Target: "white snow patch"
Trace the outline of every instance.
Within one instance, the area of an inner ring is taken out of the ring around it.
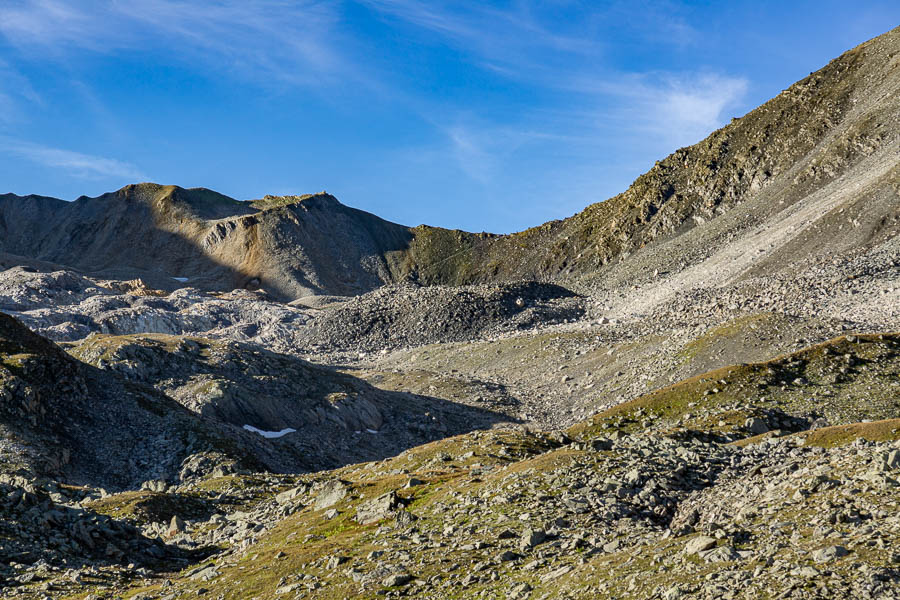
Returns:
[[[172,279],[182,283],[189,281],[189,278],[185,277],[172,277]]]
[[[250,425],[245,424],[242,428],[248,431],[254,432],[266,438],[270,439],[283,437],[283,436],[296,431],[296,429],[290,428],[286,428],[280,431],[267,431],[261,430]]]

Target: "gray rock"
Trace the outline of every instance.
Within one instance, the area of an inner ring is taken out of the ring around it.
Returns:
[[[624,475],[623,481],[626,485],[633,486],[639,485],[642,479],[641,472],[637,469],[633,469]]]
[[[395,492],[389,492],[372,500],[362,503],[357,509],[356,516],[356,520],[359,524],[366,525],[387,518],[400,504]]]
[[[521,556],[511,550],[507,550],[498,555],[497,559],[501,562],[507,562],[515,560]]]
[[[160,480],[150,480],[144,482],[141,487],[142,490],[145,490],[160,493],[164,493],[168,487],[167,482]]]
[[[721,546],[704,551],[698,553],[705,562],[719,562],[732,561],[740,559],[740,556],[732,546]]]
[[[410,582],[412,578],[409,574],[403,573],[394,574],[387,577],[382,580],[382,585],[386,587],[396,587],[405,585]]]
[[[744,427],[751,435],[758,435],[767,433],[770,429],[765,420],[758,417],[752,417],[745,420]]]
[[[288,584],[277,587],[275,591],[276,594],[281,595],[291,593],[297,591],[303,587],[303,583],[291,583],[293,584]]]
[[[185,525],[182,519],[177,515],[173,515],[169,527],[167,531],[167,536],[171,537],[177,534],[185,531]]]
[[[612,450],[614,444],[612,440],[603,438],[598,438],[590,441],[588,445],[592,450],[597,451],[607,451]]]
[[[315,505],[315,509],[320,509],[329,508],[344,498],[348,492],[348,487],[342,482],[338,480],[334,480],[327,483],[320,491],[316,498]]]
[[[813,559],[818,563],[826,563],[849,554],[848,550],[845,547],[837,545],[832,545],[813,552]]]
[[[556,569],[545,574],[540,578],[542,583],[547,583],[556,579],[572,571],[573,567],[570,565],[566,565]]]
[[[620,546],[620,542],[618,540],[614,540],[604,544],[602,547],[603,551],[607,553],[613,553],[619,550]]]
[[[326,563],[326,569],[333,570],[348,560],[347,557],[341,556],[331,556]]]
[[[210,565],[202,569],[201,569],[190,576],[191,579],[197,581],[209,581],[219,576],[219,572],[214,565]]]
[[[395,518],[398,525],[402,527],[407,527],[412,525],[418,518],[412,513],[406,510],[397,510],[396,513]]]
[[[792,575],[811,579],[813,578],[817,578],[821,576],[821,572],[813,567],[809,566],[804,566],[806,567],[801,567],[792,571]]]
[[[688,541],[683,550],[684,554],[689,555],[696,554],[700,552],[708,550],[714,547],[717,542],[716,538],[708,536],[697,536]]]
[[[888,472],[900,468],[900,450],[895,449],[876,457],[875,468],[873,469],[877,472]]]
[[[282,492],[276,495],[276,502],[280,504],[286,504],[290,502],[296,498],[302,495],[306,492],[305,486],[298,486]]]
[[[663,600],[676,600],[684,596],[684,592],[682,590],[679,586],[673,586],[666,591],[663,595]]]
[[[545,531],[539,529],[537,530],[529,528],[525,530],[520,538],[519,547],[523,549],[530,549],[544,542],[547,537]]]

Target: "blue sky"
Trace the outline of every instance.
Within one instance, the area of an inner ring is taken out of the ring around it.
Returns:
[[[420,223],[478,231],[510,232],[568,215],[624,190],[634,178],[676,148],[694,143],[734,116],[740,116],[844,51],[900,24],[900,2],[890,1],[583,2],[576,0],[457,2],[402,0],[317,1],[311,0],[0,0],[0,192],[36,193],[69,199],[98,194],[138,181],[208,187],[239,199],[327,190],[347,204],[411,226]]]

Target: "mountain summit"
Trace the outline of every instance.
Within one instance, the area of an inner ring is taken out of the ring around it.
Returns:
[[[108,598],[478,598],[545,599],[900,598],[900,332],[900,28],[862,45],[702,141],[662,159],[625,192],[567,219],[504,236],[392,224],[321,194],[238,201],[211,191],[145,183],[69,203],[45,197],[0,196],[0,585],[6,598]]]
[[[171,290],[179,277],[191,286],[215,291],[258,286],[284,301],[311,295],[355,295],[389,283],[412,279],[427,284],[456,284],[523,279],[566,280],[602,278],[615,286],[646,271],[674,273],[716,249],[741,257],[728,263],[728,277],[788,268],[797,260],[820,258],[880,243],[895,236],[900,226],[898,207],[898,124],[900,105],[900,29],[895,29],[846,53],[761,106],[690,147],[680,149],[659,162],[622,194],[591,206],[575,216],[511,235],[474,234],[424,226],[408,228],[343,205],[327,194],[267,198],[243,203],[206,189],[140,184],[95,198],[83,197],[72,203],[36,196],[0,196],[0,251],[112,278],[141,278],[151,285]]]
[[[297,197],[270,197],[254,202],[240,202],[203,188],[188,189],[146,183],[128,186],[96,198],[83,197],[71,203],[44,197],[0,195],[0,251],[72,267],[94,275],[115,279],[141,278],[150,285],[169,290],[183,283],[206,290],[263,287],[275,297],[285,299],[323,293],[349,295],[367,291],[392,280],[386,256],[407,246],[410,235],[407,229],[343,205],[326,193]]]

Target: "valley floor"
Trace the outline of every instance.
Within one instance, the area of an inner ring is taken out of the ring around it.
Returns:
[[[60,345],[95,377],[111,377],[164,394],[230,439],[231,448],[256,456],[271,472],[241,466],[224,446],[196,447],[176,472],[119,490],[29,470],[22,434],[5,427],[1,545],[4,598],[286,598],[411,597],[434,598],[900,598],[900,529],[897,496],[900,474],[900,345],[900,267],[892,246],[837,263],[819,263],[788,276],[747,276],[718,287],[679,287],[688,275],[663,273],[619,291],[526,284],[445,288],[389,287],[356,299],[332,298],[316,306],[272,303],[259,293],[155,292],[136,283],[96,281],[74,273],[11,269],[0,273],[0,308]],[[37,359],[1,348],[9,376],[28,378],[11,363]],[[271,439],[243,430],[246,424],[264,431],[297,430]],[[11,399],[23,391],[13,383],[4,388]]]

